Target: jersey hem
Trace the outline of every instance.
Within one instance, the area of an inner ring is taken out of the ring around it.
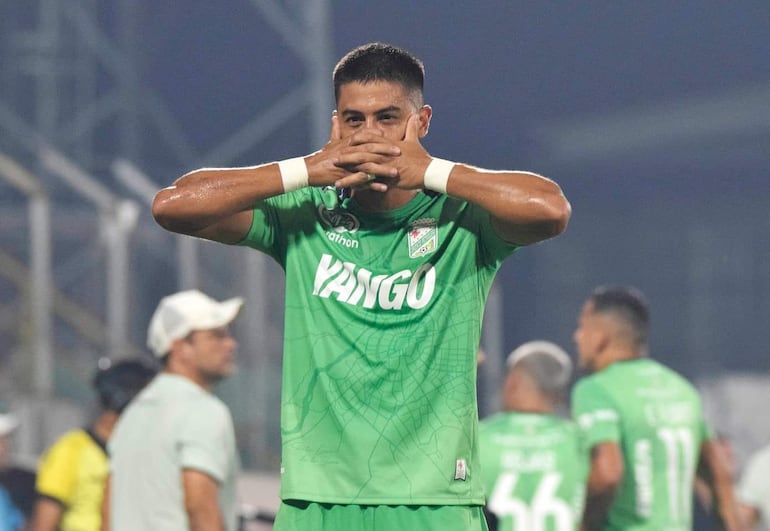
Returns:
[[[341,505],[377,505],[400,506],[430,505],[441,506],[483,506],[485,501],[483,496],[466,499],[459,499],[455,497],[446,498],[442,497],[403,498],[399,497],[390,498],[380,497],[373,498],[361,497],[351,498],[347,497],[319,496],[312,494],[295,493],[289,494],[282,494],[281,499],[283,502],[292,500]]]

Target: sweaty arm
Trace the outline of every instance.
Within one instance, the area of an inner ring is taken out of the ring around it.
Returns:
[[[191,531],[224,531],[225,527],[223,518],[218,501],[218,492],[219,486],[218,482],[206,473],[192,469],[183,469],[182,474],[185,508],[187,513]]]
[[[434,191],[444,191],[451,196],[477,204],[491,215],[493,225],[499,236],[507,242],[522,245],[530,244],[556,236],[565,230],[571,213],[571,207],[559,186],[554,181],[530,172],[486,170],[463,164],[455,164],[451,168],[445,165],[445,171],[439,171],[446,179],[444,189]],[[433,160],[419,143],[421,133],[419,117],[415,114],[410,117],[406,125],[404,140],[396,143],[401,154],[389,161],[396,168],[398,177],[384,181],[390,185],[405,188],[431,188],[425,171],[433,172],[431,164]],[[363,164],[358,167],[367,171],[376,170]]]
[[[571,207],[558,185],[549,179],[533,173],[525,172],[507,172],[484,170],[457,163],[452,170],[447,185],[447,194],[466,200],[479,205],[491,214],[494,227],[501,238],[511,243],[522,245],[530,244],[556,236],[565,230],[571,213]]]
[[[741,529],[732,481],[726,464],[717,443],[712,440],[706,440],[701,445],[700,457],[697,472],[698,476],[709,485],[712,495],[712,505],[713,515],[721,529],[728,531],[737,531]]]
[[[331,185],[345,178],[366,182],[366,174],[350,168],[363,164],[372,171],[388,174],[394,170],[386,162],[400,153],[398,147],[379,136],[364,132],[342,139],[336,116],[332,122],[331,139],[322,149],[295,162],[291,167],[295,175],[283,175],[279,163],[269,163],[257,166],[236,168],[203,168],[183,175],[170,186],[159,191],[155,196],[152,207],[153,216],[160,225],[170,231],[226,243],[238,243],[247,233],[252,223],[252,210],[256,202],[287,192],[285,182],[304,181],[305,185],[318,186]],[[298,180],[296,173],[305,171],[306,175]]]
[[[586,503],[581,530],[586,531],[592,531],[602,529],[610,507],[623,477],[624,469],[622,452],[618,444],[614,442],[601,442],[591,448],[591,468],[588,480]]]

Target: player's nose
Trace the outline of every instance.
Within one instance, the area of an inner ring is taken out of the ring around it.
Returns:
[[[366,120],[365,126],[365,130],[370,133],[379,135],[383,137],[383,132],[377,121],[375,117],[373,117]]]

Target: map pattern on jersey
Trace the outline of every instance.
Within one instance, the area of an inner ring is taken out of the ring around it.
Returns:
[[[568,420],[552,415],[506,412],[481,420],[479,437],[482,469],[488,509],[498,518],[498,531],[574,531],[578,529],[583,511],[586,481],[589,469],[589,457],[577,426]]]
[[[376,213],[361,210],[351,199],[333,211],[325,210],[318,189],[308,188],[262,201],[255,206],[253,228],[242,243],[268,253],[282,265],[287,275],[282,400],[282,497],[332,503],[383,504],[483,504],[483,493],[478,465],[475,364],[485,300],[501,260],[517,248],[497,238],[486,212],[466,202],[444,196],[421,193],[400,209]]]
[[[693,484],[701,443],[710,436],[703,417],[700,399],[692,385],[675,372],[650,359],[643,358],[615,363],[597,373],[578,382],[573,391],[573,414],[585,434],[588,447],[604,442],[617,442],[621,447],[624,458],[624,477],[609,513],[607,530],[690,531],[692,524],[692,500]]]

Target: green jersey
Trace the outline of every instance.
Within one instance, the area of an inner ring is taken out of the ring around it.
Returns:
[[[574,416],[583,430],[590,448],[605,441],[620,444],[624,458],[624,473],[621,485],[609,512],[606,530],[690,531],[692,527],[692,503],[694,475],[702,442],[710,436],[703,417],[700,399],[695,389],[684,378],[657,362],[644,358],[613,363],[603,370],[578,382],[573,391]]]
[[[498,414],[482,421],[480,425],[480,450],[488,510],[498,518],[498,531],[574,531],[579,528],[584,504],[585,488],[589,466],[589,459],[576,424],[553,415],[532,414],[511,412]]]
[[[483,490],[478,466],[476,384],[476,358],[485,299],[502,259],[516,248],[496,237],[488,214],[477,206],[443,195],[418,194],[403,207],[385,212],[367,212],[350,199],[334,210],[324,208],[320,189],[306,188],[257,203],[252,228],[242,243],[272,255],[286,271],[286,287],[281,429],[282,437],[282,498],[346,504],[483,504]]]

